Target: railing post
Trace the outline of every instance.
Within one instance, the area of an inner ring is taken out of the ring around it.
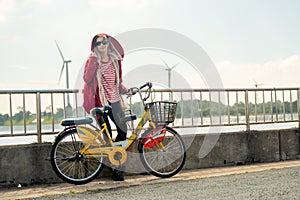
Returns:
[[[36,112],[37,128],[37,137],[38,143],[41,143],[42,141],[41,120],[41,103],[40,92],[37,92],[36,97]]]
[[[278,122],[279,121],[278,116],[278,111],[279,111],[277,99],[277,91],[275,87],[274,89],[274,94],[275,100],[275,104],[276,118],[276,122]]]
[[[25,104],[26,106],[25,99],[25,93],[23,93],[23,117],[24,131],[25,135],[27,131],[26,126],[27,121],[26,118],[26,108]]]
[[[9,105],[10,119],[10,131],[12,136],[14,132],[13,127],[13,121],[12,117],[13,119],[12,110],[12,95],[13,94],[9,93]]]
[[[191,104],[190,105],[191,113],[192,125],[194,125],[194,118],[193,105],[193,94],[192,90],[190,94]]]
[[[78,117],[78,103],[77,94],[73,95],[75,96],[75,106],[74,104],[75,108],[75,113],[76,113],[75,117]]]
[[[249,105],[248,90],[245,90],[245,109],[246,125],[246,130],[249,131],[250,131],[250,116]]]
[[[213,113],[212,108],[213,110],[212,105],[212,95],[211,97],[212,93],[211,95],[212,91],[209,91],[209,106],[210,114],[209,112],[210,120],[210,125],[213,125]]]
[[[181,92],[181,116],[182,120],[181,118],[182,122],[182,126],[184,126],[184,110],[183,105],[184,107],[183,96],[183,92]]]
[[[200,105],[199,104],[200,108],[200,118],[201,124],[199,125],[203,125],[203,109],[202,105],[203,107],[202,97],[202,93],[200,90],[200,103],[199,101]]]
[[[237,124],[239,124],[239,104],[238,106],[239,100],[238,95],[238,91],[236,91],[236,110]],[[245,112],[246,114],[246,109]]]
[[[300,128],[300,89],[298,89],[297,92],[297,104],[298,118],[298,128]]]

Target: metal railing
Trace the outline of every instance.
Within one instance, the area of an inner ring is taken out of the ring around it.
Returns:
[[[279,123],[297,122],[300,128],[300,88],[261,88],[257,89],[174,89],[170,90],[166,89],[159,89],[152,91],[151,97],[153,101],[159,100],[178,101],[176,119],[173,125],[175,127],[200,127],[223,126],[245,126],[247,131],[251,129],[251,125]],[[42,135],[56,134],[61,128],[58,124],[56,117],[55,108],[63,112],[60,118],[71,117],[80,117],[86,115],[82,107],[78,105],[79,90],[66,89],[64,90],[0,90],[0,96],[1,106],[8,108],[6,124],[0,124],[0,128],[5,126],[5,130],[0,130],[0,137],[27,136],[37,136],[37,141],[42,143]],[[17,123],[14,118],[18,112],[15,111],[16,107],[22,115],[22,120]],[[29,123],[27,113],[30,110],[35,118],[34,122]],[[69,95],[72,95],[72,107],[68,101]],[[48,116],[48,122],[43,122],[46,113]],[[16,131],[16,127],[22,127],[21,131]],[[29,125],[32,129],[33,125],[35,130],[29,130]],[[4,116],[1,110],[0,117]],[[43,129],[47,124],[47,128]]]
[[[63,117],[67,117],[67,109],[70,104],[69,99],[69,95],[72,94],[74,95],[74,113],[75,113],[74,117],[78,117],[78,112],[77,97],[78,89],[56,89],[54,90],[0,90],[1,105],[7,105],[9,110],[8,119],[9,117],[9,131],[0,133],[0,137],[23,136],[28,136],[37,135],[37,140],[40,144],[42,141],[42,134],[50,134],[57,133],[54,128],[55,126],[54,111],[55,105],[54,101],[56,100],[58,105],[62,106],[63,113]],[[42,129],[42,105],[45,101],[51,104],[43,107],[48,107],[50,112],[51,117],[51,128],[43,132]],[[14,110],[17,106],[13,106],[15,100],[20,113],[22,114],[22,122],[19,122],[23,128],[22,133],[15,133],[14,114]],[[27,106],[32,108],[30,110],[34,112],[35,119],[33,125],[34,123],[37,129],[32,132],[28,131],[28,121],[26,114],[30,111],[27,108]],[[30,99],[30,105],[26,104],[26,99]],[[35,107],[34,104],[32,101],[35,101]]]
[[[300,88],[261,88],[259,89],[183,89],[161,90],[156,90],[153,95],[155,100],[166,100],[177,101],[179,110],[176,126],[179,127],[198,127],[221,126],[233,126],[242,125],[246,126],[246,130],[249,131],[251,125],[279,123],[298,122],[298,127],[300,127],[300,123],[299,119],[300,113],[299,97],[300,93]],[[177,123],[179,119],[181,122]]]

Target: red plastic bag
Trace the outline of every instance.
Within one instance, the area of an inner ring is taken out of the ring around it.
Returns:
[[[143,145],[144,143],[144,148],[151,148],[156,145],[163,141],[164,138],[166,134],[166,127],[167,126],[163,125],[150,130],[146,133],[145,132],[145,136],[142,140]]]

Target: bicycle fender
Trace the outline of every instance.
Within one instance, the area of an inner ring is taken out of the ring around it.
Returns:
[[[55,138],[55,141],[67,132],[71,131],[76,132],[76,127],[74,126],[72,127],[66,127],[62,132],[61,130]]]

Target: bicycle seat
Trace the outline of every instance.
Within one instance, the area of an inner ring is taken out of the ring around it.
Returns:
[[[70,118],[64,119],[61,121],[61,125],[64,126],[80,125],[83,124],[91,124],[93,121],[93,119],[89,117],[85,117],[87,118]]]

